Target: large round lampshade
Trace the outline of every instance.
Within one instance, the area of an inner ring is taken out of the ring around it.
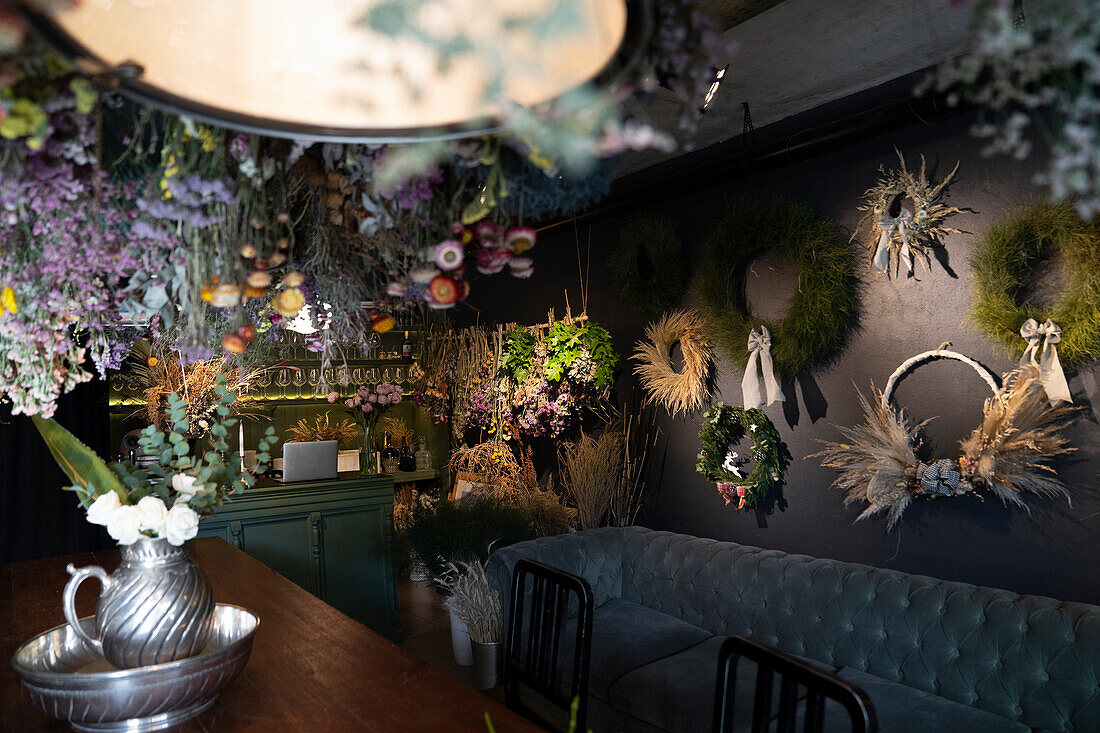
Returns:
[[[104,71],[132,61],[141,72],[122,81],[122,90],[138,99],[228,127],[295,138],[388,141],[474,135],[492,127],[504,100],[528,106],[550,100],[586,82],[603,79],[636,51],[644,34],[644,3],[634,0],[194,0],[83,0],[73,8],[48,17],[31,13],[31,24],[88,72]],[[407,30],[384,32],[387,19]]]

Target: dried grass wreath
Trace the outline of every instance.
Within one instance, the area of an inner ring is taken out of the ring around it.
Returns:
[[[860,220],[851,238],[852,242],[866,229],[871,235],[871,263],[876,270],[890,277],[892,271],[896,277],[903,261],[909,273],[913,273],[913,258],[920,259],[930,270],[930,253],[944,234],[961,232],[944,224],[947,217],[963,210],[942,203],[944,192],[958,170],[959,164],[939,183],[928,181],[925,160],[922,155],[920,170],[915,174],[908,170],[903,155],[896,148],[901,170],[890,170],[880,167],[880,180],[863,194],[864,203],[858,210],[866,212]],[[912,203],[912,212],[906,205],[907,198]]]
[[[706,337],[703,318],[694,310],[682,310],[667,314],[647,326],[644,340],[637,343],[633,359],[638,362],[633,370],[649,394],[649,400],[663,407],[673,416],[699,411],[713,396],[714,358],[710,342]],[[680,344],[683,360],[683,370],[677,371],[670,362],[671,352],[676,343]]]
[[[1049,404],[1037,366],[1026,365],[1006,374],[1000,388],[990,370],[960,353],[945,350],[946,343],[941,348],[915,356],[903,363],[891,376],[884,391],[871,401],[859,395],[866,423],[856,428],[839,428],[846,442],[818,441],[827,448],[811,456],[821,458],[824,465],[842,472],[832,485],[846,491],[845,504],[867,502],[857,521],[884,511],[888,515],[888,531],[899,521],[904,511],[914,499],[990,493],[1003,501],[1027,509],[1022,497],[1026,493],[1048,497],[1069,496],[1048,462],[1053,457],[1075,451],[1061,433],[1074,409]],[[918,365],[945,358],[957,360],[972,366],[993,390],[993,396],[984,403],[982,421],[961,444],[959,458],[933,460],[927,464],[917,457],[922,424],[913,425],[904,412],[892,404],[893,389],[901,378]]]

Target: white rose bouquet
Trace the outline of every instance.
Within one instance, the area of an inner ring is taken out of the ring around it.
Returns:
[[[226,438],[238,419],[229,416],[237,395],[226,388],[224,375],[219,375],[216,387],[216,416],[208,431],[213,440],[212,449],[201,455],[192,456],[187,437],[189,429],[185,402],[175,393],[169,395],[163,431],[151,425],[144,430],[139,442],[145,454],[159,456],[158,464],[142,469],[127,461],[107,464],[54,420],[35,416],[34,421],[55,458],[74,484],[66,489],[76,492],[87,513],[88,521],[105,527],[112,538],[122,545],[129,545],[144,537],[165,539],[172,545],[180,545],[197,535],[199,518],[213,513],[229,494],[241,492],[255,484],[253,476],[243,465],[241,454],[230,451]],[[269,427],[259,444],[257,472],[265,471],[270,458],[269,450],[275,441],[274,429]]]

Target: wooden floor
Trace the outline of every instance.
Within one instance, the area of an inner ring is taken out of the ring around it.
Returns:
[[[434,590],[430,581],[414,581],[404,580],[399,582],[399,601],[400,621],[403,634],[402,648],[424,661],[439,669],[469,687],[472,681],[472,667],[460,667],[455,663],[452,650],[448,612],[443,603],[443,597]],[[494,691],[490,691],[490,697],[498,698]]]

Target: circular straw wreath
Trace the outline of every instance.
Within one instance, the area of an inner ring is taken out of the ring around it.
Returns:
[[[674,220],[668,215],[646,214],[626,221],[620,229],[618,243],[608,258],[613,286],[619,296],[650,315],[655,315],[677,306],[685,294],[687,274],[683,263],[682,247]]]
[[[852,256],[848,243],[831,221],[817,217],[808,205],[790,202],[741,203],[732,207],[726,219],[716,224],[705,237],[693,289],[715,341],[743,366],[748,360],[747,343],[750,330],[763,323],[772,334],[772,356],[776,374],[782,378],[805,372],[827,361],[842,344],[849,328],[854,324],[858,309]],[[744,269],[755,257],[772,250],[798,268],[798,284],[786,316],[777,324],[763,322],[749,311],[745,296]]]
[[[714,361],[710,344],[704,333],[703,318],[692,309],[667,314],[647,326],[644,339],[637,344],[633,359],[638,362],[634,371],[653,402],[663,406],[672,416],[697,411],[710,399],[712,391]],[[676,371],[670,360],[671,351],[678,342],[681,348],[683,364],[682,370]]]
[[[1040,203],[1018,210],[990,228],[970,260],[977,286],[977,297],[970,316],[976,325],[1017,354],[1023,353],[1026,343],[1020,334],[1021,325],[1031,317],[1041,323],[1050,319],[1062,328],[1058,352],[1062,364],[1068,369],[1100,358],[1100,229],[1096,224],[1083,221],[1069,203],[1058,205]],[[1032,277],[1035,266],[1041,259],[1055,251],[1061,254],[1069,275],[1067,288],[1048,310],[1019,300]]]

